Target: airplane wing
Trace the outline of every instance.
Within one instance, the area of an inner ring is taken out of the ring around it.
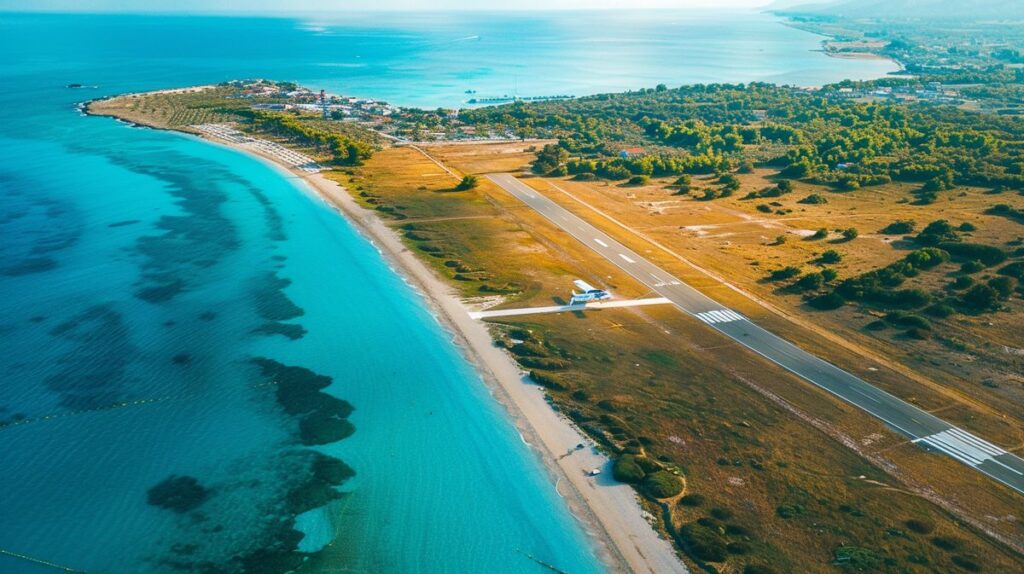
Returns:
[[[595,290],[595,288],[583,280],[578,279],[574,281],[574,285],[584,293]]]

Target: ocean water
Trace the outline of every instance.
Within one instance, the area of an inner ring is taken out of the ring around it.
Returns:
[[[54,564],[92,573],[280,571],[295,566],[296,549],[309,553],[301,572],[543,572],[528,554],[573,574],[602,570],[581,526],[570,514],[547,473],[421,299],[358,233],[298,180],[253,158],[188,137],[79,115],[75,103],[104,95],[249,77],[289,79],[343,93],[427,106],[458,105],[472,89],[480,95],[587,93],[687,82],[764,80],[808,84],[885,74],[892,66],[884,62],[840,61],[812,52],[819,40],[761,15],[633,15],[611,22],[608,16],[414,16],[282,19],[0,14],[0,277],[0,573],[52,573]],[[150,499],[150,488],[162,483],[173,485],[176,498]]]

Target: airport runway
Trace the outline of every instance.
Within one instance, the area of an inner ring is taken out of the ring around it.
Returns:
[[[823,389],[869,413],[918,444],[947,455],[1024,494],[1024,460],[999,447],[938,418],[805,351],[756,325],[747,318],[706,296],[658,267],[509,174],[493,174],[489,179],[633,277],[673,303],[685,312],[758,354]]]

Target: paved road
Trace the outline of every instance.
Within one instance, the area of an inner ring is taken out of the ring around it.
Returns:
[[[1024,494],[1024,460],[990,443],[924,411],[809,353],[756,325],[739,313],[729,309],[669,274],[509,174],[494,174],[488,178],[633,277],[673,303],[685,312],[758,354],[806,380],[869,413],[910,438],[916,443],[945,454]]]

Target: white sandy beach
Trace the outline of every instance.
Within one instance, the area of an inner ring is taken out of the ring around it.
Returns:
[[[208,136],[203,138],[253,155],[307,182],[313,190],[358,228],[407,279],[422,292],[441,322],[449,328],[498,401],[504,405],[527,443],[533,447],[551,472],[560,492],[593,539],[600,556],[612,572],[663,573],[688,573],[669,541],[662,538],[651,526],[633,488],[612,479],[610,459],[588,447],[593,444],[565,417],[556,412],[546,401],[543,389],[531,382],[507,352],[495,346],[485,324],[471,318],[467,307],[447,284],[402,244],[398,235],[373,212],[360,206],[341,185],[319,173],[302,171],[256,149]],[[593,468],[603,469],[598,477],[587,476]],[[584,450],[574,450],[580,442],[589,446]]]

